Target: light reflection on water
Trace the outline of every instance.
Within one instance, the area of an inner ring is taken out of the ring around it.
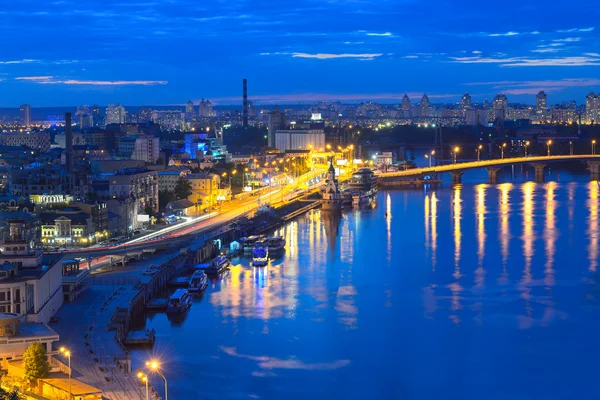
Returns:
[[[175,398],[194,398],[194,384],[210,388],[205,398],[328,398],[335,395],[350,398],[448,398],[446,388],[451,385],[457,398],[484,398],[489,390],[504,394],[499,398],[564,398],[560,382],[585,380],[585,385],[570,386],[569,396],[582,398],[586,389],[600,390],[590,367],[600,356],[595,334],[600,328],[600,290],[596,273],[599,254],[598,210],[600,190],[597,183],[529,183],[466,185],[423,191],[381,192],[376,210],[362,212],[348,211],[341,216],[313,211],[275,231],[287,239],[285,255],[264,268],[251,268],[247,259],[236,259],[228,277],[211,285],[204,298],[195,301],[184,324],[173,326],[163,314],[147,321],[160,334],[156,346],[172,365]]]

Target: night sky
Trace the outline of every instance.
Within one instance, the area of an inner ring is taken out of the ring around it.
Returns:
[[[406,91],[416,102],[425,91],[433,102],[454,102],[467,90],[477,102],[503,91],[513,101],[533,103],[535,94],[542,88],[549,94],[549,104],[574,99],[581,104],[589,91],[600,91],[600,9],[600,1],[585,0],[571,3],[553,0],[456,1],[440,0],[313,0],[277,1],[253,0],[75,0],[0,0],[0,107],[15,107],[24,102],[37,106],[120,103],[130,105],[167,105],[208,98],[217,104],[236,104],[241,101],[241,80],[248,77],[250,98],[258,104],[295,103],[322,100],[398,102]]]

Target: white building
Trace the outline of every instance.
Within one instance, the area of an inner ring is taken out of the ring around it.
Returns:
[[[152,136],[137,136],[135,140],[134,148],[131,155],[131,159],[135,160],[139,160],[148,162],[153,163],[159,158],[160,149],[159,142],[159,138]]]
[[[115,105],[111,104],[106,108],[106,116],[105,121],[106,125],[113,124],[124,124],[126,121],[126,117],[127,113],[124,107],[119,104]]]
[[[29,148],[39,150],[45,152],[50,148],[51,142],[49,133],[45,132],[31,133],[33,132],[18,132],[16,133],[3,133],[1,136],[1,144],[5,146],[25,146]]]
[[[158,176],[156,171],[151,170],[144,168],[127,168],[117,171],[113,174],[108,176],[109,184],[109,193],[111,197],[120,199],[127,198],[131,198],[135,200],[138,210],[143,212],[146,207],[151,207],[156,212],[158,212]]]
[[[292,150],[324,149],[326,147],[325,138],[325,134],[323,129],[300,129],[296,130],[292,129],[293,130],[278,130],[275,135],[275,147],[281,152]]]
[[[587,95],[586,100],[586,117],[587,123],[596,123],[594,124],[600,123],[600,93],[597,97],[593,91]]]
[[[24,104],[20,106],[20,124],[25,127],[29,128],[31,124],[31,106],[28,104]]]
[[[9,221],[9,238],[1,245],[0,258],[0,313],[10,313],[25,314],[28,322],[47,323],[63,304],[62,281],[62,254],[58,253],[44,256],[41,248],[35,248],[24,238],[25,224],[23,220],[16,219]]]

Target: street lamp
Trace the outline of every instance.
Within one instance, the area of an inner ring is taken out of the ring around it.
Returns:
[[[168,400],[168,385],[166,377],[160,372],[160,365],[157,361],[153,360],[152,361],[146,362],[146,366],[151,370],[159,374],[163,379],[165,383],[165,400]]]
[[[573,155],[573,142],[571,141],[569,141],[570,149],[570,155]]]
[[[527,147],[529,146],[530,142],[528,141],[526,141],[524,146],[525,152],[524,156],[527,157]]]
[[[506,146],[506,143],[503,143],[501,147],[501,159],[504,159],[504,150]]]
[[[59,351],[68,358],[69,376],[69,398],[72,398],[72,386],[71,379],[72,375],[71,364],[71,352],[64,347],[60,347]]]
[[[478,162],[480,162],[480,153],[482,149],[483,146],[480,144],[477,149],[477,154]]]
[[[592,140],[592,155],[595,155],[595,148],[596,140]]]
[[[551,150],[552,140],[548,140],[547,142],[547,146],[548,156],[552,155],[551,154]]]
[[[454,164],[456,164],[457,160],[457,153],[458,153],[460,149],[457,145],[454,149],[454,154],[453,152],[454,160]]]
[[[148,380],[148,376],[140,371],[139,371],[137,375],[144,383],[145,381],[146,395],[146,400],[149,400],[149,393]]]
[[[432,166],[431,156],[430,158],[429,155],[428,156],[426,153],[425,158],[429,159],[429,168],[433,167]]]

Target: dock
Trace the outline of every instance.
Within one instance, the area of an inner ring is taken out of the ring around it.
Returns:
[[[151,347],[154,345],[156,337],[156,333],[154,329],[150,330],[146,329],[144,330],[133,330],[128,332],[126,337],[124,340],[124,345],[134,347]]]
[[[177,277],[173,279],[169,282],[169,286],[173,287],[182,288],[187,288],[189,284],[189,277],[184,276],[182,277]]]
[[[168,299],[164,298],[157,298],[150,301],[146,304],[146,310],[151,311],[165,311],[168,305]]]

